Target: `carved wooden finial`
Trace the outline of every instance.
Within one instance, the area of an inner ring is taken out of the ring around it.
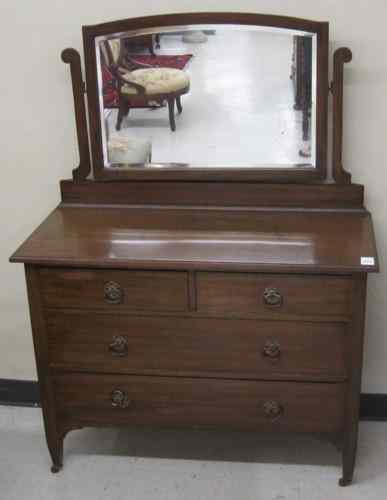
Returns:
[[[63,62],[70,65],[73,92],[78,144],[79,150],[80,162],[78,167],[72,171],[74,181],[80,182],[86,179],[90,173],[91,168],[89,144],[87,126],[86,112],[84,98],[85,88],[82,76],[80,55],[74,48],[67,48],[62,51],[61,56]]]
[[[343,47],[336,50],[334,54],[334,69],[332,86],[333,100],[333,159],[332,163],[333,169],[333,177],[338,184],[351,184],[351,174],[344,169],[342,159],[343,133],[343,72],[345,63],[349,63],[352,59],[352,53],[350,49],[345,47]]]

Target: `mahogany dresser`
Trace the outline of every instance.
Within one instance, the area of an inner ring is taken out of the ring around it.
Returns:
[[[342,95],[342,65],[349,57],[345,49],[335,55],[333,180],[308,181],[303,170],[294,182],[274,172],[271,183],[265,174],[250,175],[197,170],[151,167],[127,169],[128,178],[104,178],[94,163],[94,179],[87,178],[91,169],[78,53],[69,48],[62,57],[71,63],[81,161],[73,180],[61,181],[61,203],[14,254],[10,260],[25,264],[32,328],[46,435],[55,473],[62,467],[64,437],[68,431],[86,426],[148,425],[226,428],[275,433],[289,432],[318,434],[336,440],[342,450],[343,476],[339,483],[344,486],[352,481],[356,452],[362,361],[367,273],[379,270],[371,216],[363,205],[364,187],[353,183],[341,163]],[[279,20],[273,16],[222,14],[192,14],[140,19],[136,24],[156,27],[209,22],[214,23],[274,24]],[[88,104],[93,103],[92,70],[87,62]],[[112,22],[95,28],[99,34],[112,30]],[[86,55],[89,45],[90,26],[84,31]],[[125,20],[127,29],[133,28],[136,20]],[[95,116],[91,113],[91,131],[95,125]],[[296,20],[280,22],[293,26]],[[93,160],[97,154],[92,139]],[[115,31],[123,31],[123,20]]]

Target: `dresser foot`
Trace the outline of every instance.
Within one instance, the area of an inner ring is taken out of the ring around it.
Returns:
[[[352,483],[354,472],[356,456],[357,442],[357,425],[354,425],[352,429],[353,432],[348,432],[348,435],[344,438],[343,455],[343,460],[342,477],[339,482],[339,486],[346,486]]]
[[[350,485],[352,482],[352,478],[347,478],[341,477],[343,478],[340,478],[339,482],[339,486],[344,487]]]
[[[51,472],[53,473],[57,473],[62,469],[63,465],[63,439],[57,439],[53,441],[55,442],[48,442],[49,446],[49,450],[52,462]]]
[[[52,465],[51,470],[51,472],[55,474],[56,473],[57,473],[62,469],[63,465],[62,464],[60,465]]]

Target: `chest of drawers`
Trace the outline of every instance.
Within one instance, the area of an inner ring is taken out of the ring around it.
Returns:
[[[11,260],[25,262],[35,349],[47,440],[55,471],[60,470],[63,460],[63,439],[69,430],[86,426],[159,425],[246,429],[251,431],[315,433],[337,441],[343,450],[343,485],[352,479],[356,447],[362,355],[366,279],[367,274],[356,269],[357,256],[340,227],[352,228],[358,251],[372,252],[374,243],[364,238],[370,229],[368,216],[331,216],[329,237],[339,249],[346,239],[347,250],[335,259],[322,254],[327,246],[314,243],[313,250],[321,260],[310,265],[301,262],[303,248],[293,255],[294,236],[285,238],[281,229],[282,244],[274,245],[267,257],[261,256],[268,236],[252,231],[237,235],[232,231],[215,234],[204,231],[203,224],[209,224],[210,212],[203,220],[190,221],[190,231],[173,232],[152,228],[146,214],[142,212],[142,223],[147,225],[140,238],[136,210],[107,209],[103,222],[97,220],[91,208],[62,207],[57,209],[18,251]],[[316,214],[305,218],[298,215],[292,223],[307,234],[322,218]],[[121,220],[108,249],[102,231],[111,230],[118,214]],[[272,263],[284,249],[285,241],[288,246],[287,260]],[[270,215],[266,214],[256,221],[266,229]],[[182,213],[172,212],[170,217],[181,222]],[[236,222],[243,228],[243,216],[238,214]],[[347,264],[344,269],[337,266],[344,257]],[[237,264],[234,257],[239,247],[241,257]],[[82,228],[90,228],[86,238]]]

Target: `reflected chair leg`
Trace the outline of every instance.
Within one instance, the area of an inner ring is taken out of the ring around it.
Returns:
[[[181,98],[182,97],[178,96],[176,98],[176,103],[179,115],[180,114],[181,114],[183,109],[182,106],[181,102]]]
[[[118,132],[121,128],[122,121],[124,117],[128,115],[130,110],[130,105],[128,102],[122,101],[119,104],[118,114],[117,119],[116,125],[116,129]]]
[[[308,141],[309,139],[309,125],[310,121],[309,112],[308,108],[304,108],[303,111],[303,141]]]
[[[169,115],[170,127],[172,131],[175,131],[176,129],[175,119],[174,112],[175,99],[173,98],[169,98],[168,101]]]

